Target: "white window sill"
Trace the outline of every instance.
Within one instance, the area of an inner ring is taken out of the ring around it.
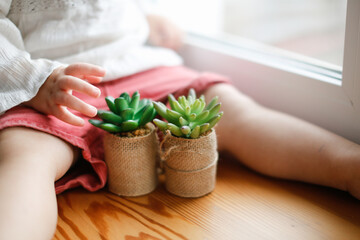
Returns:
[[[261,46],[257,46],[241,48],[213,40],[190,34],[186,41],[186,45],[181,53],[184,58],[186,65],[201,71],[212,71],[229,76],[239,90],[250,96],[263,105],[298,117],[313,123],[356,142],[360,143],[360,112],[346,93],[342,84],[341,69],[333,66],[317,62],[310,62],[316,60],[303,59],[297,56],[290,58],[285,57],[287,53],[275,52],[270,49],[263,49],[256,51]]]

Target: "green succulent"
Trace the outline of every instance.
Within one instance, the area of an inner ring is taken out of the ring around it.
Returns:
[[[176,100],[172,94],[167,95],[171,109],[167,108],[162,102],[154,102],[154,106],[158,114],[166,120],[167,122],[158,119],[154,119],[153,122],[157,125],[160,130],[164,131],[169,130],[174,136],[186,138],[198,138],[203,133],[211,129],[221,118],[224,112],[220,112],[221,103],[218,103],[218,97],[214,97],[206,107],[205,96],[201,95],[198,99],[194,89],[190,89],[187,98],[185,96],[181,96]]]
[[[114,98],[108,95],[105,99],[110,111],[104,110],[99,109],[97,115],[101,120],[92,119],[88,121],[93,125],[111,133],[127,132],[135,130],[143,126],[154,119],[156,112],[152,101],[148,99],[144,99],[140,100],[140,95],[138,91],[135,91],[131,97],[129,95],[127,92],[122,93],[119,98]]]

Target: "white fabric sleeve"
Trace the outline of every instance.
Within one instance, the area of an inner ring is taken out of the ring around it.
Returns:
[[[38,90],[55,68],[61,65],[60,63],[44,59],[32,59],[29,53],[25,51],[24,43],[20,31],[13,22],[6,17],[11,4],[11,0],[2,0],[0,3],[0,114],[4,113],[7,110],[21,103],[32,99],[37,94]]]

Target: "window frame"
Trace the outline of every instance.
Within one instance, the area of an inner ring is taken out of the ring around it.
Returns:
[[[342,71],[328,64],[312,59],[293,54],[264,45],[249,46],[246,42],[239,47],[214,39],[208,38],[194,34],[188,34],[185,45],[181,52],[185,65],[201,71],[213,71],[228,76],[239,90],[251,97],[261,104],[276,110],[293,115],[322,127],[360,144],[360,6],[360,0],[348,0],[347,5],[344,53],[344,58]]]

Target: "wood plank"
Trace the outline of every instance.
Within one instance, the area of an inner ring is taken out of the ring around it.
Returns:
[[[177,197],[167,192],[162,182],[154,192],[146,196],[134,198],[123,198],[110,193],[105,190],[94,193],[90,193],[80,189],[69,191],[58,196],[59,208],[58,226],[54,239],[124,239],[129,240],[140,239],[266,239],[360,239],[360,202],[345,192],[323,187],[265,177],[244,167],[227,154],[222,154],[219,164],[216,189],[212,194],[196,199],[188,199]]]

